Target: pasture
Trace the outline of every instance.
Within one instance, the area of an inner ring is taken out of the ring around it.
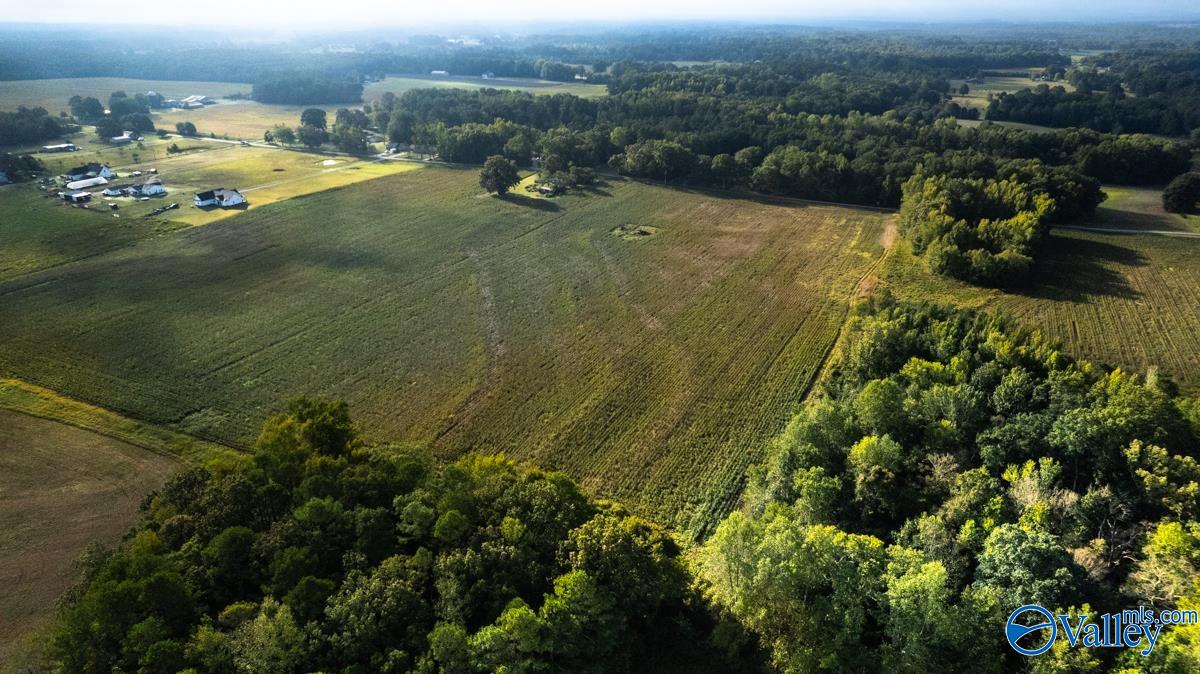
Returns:
[[[38,634],[54,614],[57,600],[75,580],[74,562],[90,543],[113,545],[135,521],[142,496],[161,485],[181,465],[176,459],[91,431],[7,409],[0,409],[0,617],[0,662],[17,672],[27,657],[36,660]]]
[[[886,215],[830,206],[767,203],[699,194],[619,180],[550,201],[515,194],[504,200],[479,193],[477,171],[431,167],[277,202],[203,227],[168,232],[0,282],[0,372],[179,432],[242,446],[250,444],[263,418],[290,396],[303,393],[346,398],[367,435],[376,439],[423,443],[448,456],[466,451],[503,452],[546,468],[566,470],[597,494],[619,498],[641,513],[680,527],[708,527],[733,506],[746,469],[761,458],[764,444],[793,413],[835,339],[859,280],[879,257]],[[653,237],[614,237],[614,227],[649,227]]]

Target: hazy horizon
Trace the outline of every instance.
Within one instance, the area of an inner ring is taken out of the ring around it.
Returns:
[[[205,12],[196,12],[194,3],[177,0],[163,0],[150,13],[96,12],[95,4],[78,0],[64,0],[49,6],[26,4],[8,8],[0,25],[26,24],[57,26],[115,25],[170,26],[186,19],[188,26],[225,27],[235,31],[295,29],[318,30],[387,27],[405,28],[463,26],[513,27],[537,24],[735,21],[740,23],[825,24],[840,22],[921,23],[996,21],[1019,23],[1063,22],[1090,23],[1200,20],[1200,8],[1196,3],[1182,0],[1133,3],[1110,0],[1064,0],[1049,2],[1014,0],[1001,4],[964,0],[919,0],[902,4],[865,0],[845,0],[836,4],[809,0],[752,0],[738,4],[711,0],[668,0],[652,3],[624,0],[578,5],[532,0],[515,8],[477,0],[454,0],[416,5],[383,4],[373,0],[343,0],[335,5],[320,5],[318,12],[303,11],[303,5],[275,0],[251,3],[217,0],[204,3]]]

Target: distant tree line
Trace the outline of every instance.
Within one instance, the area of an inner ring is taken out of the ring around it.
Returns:
[[[361,79],[349,76],[329,76],[320,74],[293,72],[263,74],[253,82],[251,97],[258,102],[297,105],[321,103],[361,103],[363,87]]]
[[[0,173],[4,173],[11,182],[23,182],[34,179],[46,169],[40,160],[28,154],[5,153],[0,153]]]
[[[0,111],[0,146],[10,146],[36,143],[61,136],[74,128],[68,121],[49,115],[45,109],[40,107],[30,108],[19,106],[15,112]]]

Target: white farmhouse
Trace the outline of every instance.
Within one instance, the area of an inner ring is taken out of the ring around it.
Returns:
[[[159,178],[155,177],[147,181],[141,188],[140,192],[142,196],[161,196],[166,194],[165,188]]]
[[[223,208],[227,208],[248,203],[245,198],[237,189],[216,188],[216,189],[198,193],[194,195],[194,204],[198,207],[207,207],[214,206]]]
[[[96,163],[89,163],[87,164],[73,168],[65,172],[62,177],[68,181],[75,181],[98,177],[109,179],[117,175],[106,164]]]

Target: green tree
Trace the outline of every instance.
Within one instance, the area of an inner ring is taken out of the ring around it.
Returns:
[[[520,182],[520,178],[516,164],[500,155],[494,155],[487,158],[480,174],[480,186],[488,192],[503,195],[511,188]]]
[[[322,130],[327,130],[327,120],[326,113],[323,109],[315,108],[307,108],[302,112],[299,123],[303,126],[307,126]]]
[[[175,126],[177,132],[181,135],[190,137],[197,135],[197,129],[193,122],[187,121],[177,122]]]
[[[1188,172],[1175,177],[1166,187],[1162,194],[1162,202],[1164,210],[1175,213],[1190,213],[1194,211],[1200,198],[1200,172]]]
[[[297,140],[306,147],[311,148],[317,148],[328,141],[328,134],[323,128],[309,125],[301,125],[295,129],[295,135]]]

